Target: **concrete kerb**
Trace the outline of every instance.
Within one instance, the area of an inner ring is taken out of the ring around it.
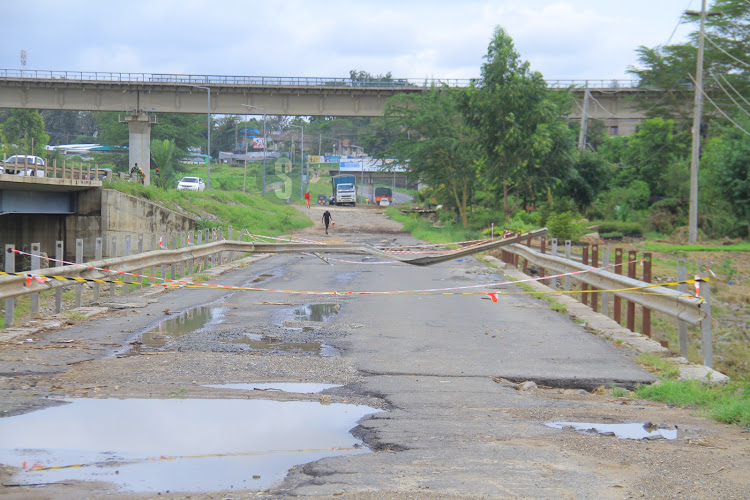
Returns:
[[[66,317],[72,313],[85,320],[104,314],[113,309],[123,308],[112,305],[106,305],[108,302],[102,301],[102,306],[87,306],[71,309],[59,314],[54,315],[47,319],[33,319],[21,325],[11,327],[0,330],[0,342],[12,341],[17,338],[28,337],[47,331],[58,330],[67,324]],[[206,270],[203,274],[213,277],[218,276],[231,270],[258,262],[272,256],[272,254],[257,254]],[[172,288],[156,286],[152,286],[141,290],[140,298],[151,302],[155,300],[152,298],[179,288]],[[138,299],[134,294],[126,297],[122,297],[123,301],[132,302]],[[190,276],[184,279],[189,280]]]
[[[608,317],[592,310],[589,306],[585,305],[569,295],[563,294],[555,294],[555,301],[566,307],[568,315],[573,319],[584,323],[587,329],[597,335],[613,342],[619,341],[620,347],[628,348],[637,353],[653,353],[662,354],[669,351],[661,344],[644,335],[629,330]],[[729,377],[706,366],[692,363],[683,357],[669,357],[668,360],[675,364],[680,373],[679,380],[698,380],[702,382],[715,384],[729,381]],[[518,280],[524,280],[530,277],[492,256],[485,255],[482,259],[501,270],[510,278]],[[525,282],[532,290],[540,292],[554,292],[553,289],[537,281]]]

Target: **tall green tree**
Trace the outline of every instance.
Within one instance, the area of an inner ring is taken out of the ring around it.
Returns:
[[[9,117],[2,126],[0,131],[4,145],[4,153],[9,154],[19,153],[22,154],[30,154],[43,157],[45,156],[45,147],[49,141],[49,136],[44,131],[44,122],[39,112],[35,110],[19,109],[14,109]]]
[[[408,163],[410,174],[433,187],[437,196],[443,196],[441,202],[455,208],[464,227],[468,227],[468,210],[477,181],[476,174],[481,155],[475,132],[466,122],[459,108],[459,97],[463,90],[434,87],[422,95],[402,94],[388,100],[383,118],[390,128],[402,131],[393,135],[393,140],[383,152],[383,156],[396,159],[398,163]]]
[[[565,177],[564,172],[572,167],[572,143],[561,113],[561,101],[568,98],[565,92],[552,95],[540,73],[531,71],[529,63],[520,59],[510,36],[501,28],[497,26],[481,69],[481,79],[471,85],[462,107],[469,123],[475,127],[484,150],[485,161],[481,173],[488,184],[499,195],[507,222],[518,205],[524,202],[533,203],[538,193],[555,184]]]

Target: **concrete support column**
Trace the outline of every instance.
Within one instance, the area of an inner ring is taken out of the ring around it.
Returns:
[[[145,175],[144,184],[150,186],[150,142],[151,122],[147,113],[143,112],[134,112],[125,116],[125,120],[128,124],[129,130],[129,170],[134,168],[136,164],[142,169]]]

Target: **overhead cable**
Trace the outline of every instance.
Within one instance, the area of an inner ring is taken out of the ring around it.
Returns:
[[[701,87],[700,89],[701,93],[715,108],[721,114],[728,120],[744,133],[750,137],[750,133],[737,123],[724,112],[705,92]],[[691,74],[689,75],[695,86],[698,87],[697,83]]]

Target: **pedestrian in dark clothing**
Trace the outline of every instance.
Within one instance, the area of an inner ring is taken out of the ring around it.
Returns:
[[[328,210],[326,210],[323,214],[322,219],[325,225],[326,234],[328,234],[328,230],[329,224],[332,219],[332,216]]]

